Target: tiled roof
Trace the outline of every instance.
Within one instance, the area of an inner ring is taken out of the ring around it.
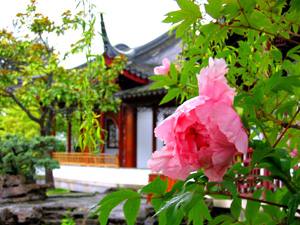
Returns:
[[[148,85],[145,85],[129,89],[117,92],[115,95],[115,96],[120,98],[124,100],[125,99],[136,98],[141,97],[145,97],[162,95],[166,94],[166,90],[164,89],[157,89],[153,90],[150,88],[151,84],[146,84]]]
[[[125,69],[131,73],[141,78],[146,79],[153,74],[153,70],[155,66],[161,65],[163,58],[167,58],[172,61],[180,54],[182,50],[181,45],[181,40],[175,37],[175,32],[167,32],[157,38],[146,44],[135,48],[131,48],[124,44],[120,44],[113,46],[110,42],[106,30],[103,18],[101,14],[101,21],[102,37],[104,45],[105,53],[109,58],[113,58],[116,56],[121,54],[127,57],[128,61]]]

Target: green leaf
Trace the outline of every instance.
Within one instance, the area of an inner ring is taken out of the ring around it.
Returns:
[[[175,84],[176,82],[177,84],[178,77],[178,73],[174,64],[172,63],[171,62],[170,69],[170,75],[171,77]]]
[[[180,93],[180,89],[178,88],[172,88],[168,90],[168,92],[161,101],[160,104],[161,105],[170,101],[177,97]]]
[[[151,201],[151,203],[156,213],[157,212],[158,212],[163,204],[164,204],[164,200],[159,198],[152,198]],[[166,211],[163,211],[158,214],[158,219],[159,225],[166,225],[167,223]]]
[[[240,216],[242,207],[241,202],[241,198],[234,198],[231,204],[230,211],[231,209],[231,214],[232,214],[234,218],[238,220]]]
[[[194,16],[201,16],[201,14],[199,6],[192,1],[190,0],[177,0],[177,3],[182,10],[192,12],[190,13],[197,14]]]
[[[99,202],[99,207],[97,210],[99,218],[99,221],[101,225],[106,225],[109,216],[113,208],[114,208],[122,202],[127,199],[131,198],[135,198],[139,197],[139,194],[129,189],[122,189],[124,190],[120,190],[107,195]]]
[[[201,210],[201,208],[200,204],[195,204],[195,205],[190,211],[188,215],[189,223],[189,224],[192,223],[194,225],[203,225],[203,218]]]
[[[167,185],[168,185],[166,180],[162,180],[159,176],[152,181],[152,182],[145,186],[140,190],[141,193],[145,193],[149,194],[151,193],[159,195],[163,195],[166,191],[167,189]]]
[[[244,11],[248,13],[252,11],[254,8],[256,4],[256,1],[254,0],[239,0],[242,7]]]
[[[249,220],[250,224],[252,224],[255,218],[255,215],[259,212],[260,206],[260,202],[255,201],[247,200],[247,206],[246,204],[245,215],[248,222]],[[258,190],[252,194],[254,199],[259,199],[261,195],[262,191],[263,190]]]
[[[222,183],[225,188],[234,196],[237,196],[238,192],[237,193],[237,188],[234,182],[233,183],[233,179],[229,178],[225,179],[224,180]]]
[[[208,0],[208,2],[209,3],[205,4],[205,11],[212,17],[216,19],[220,18],[222,16],[222,12],[223,6],[222,7],[223,2],[219,0]]]
[[[292,195],[292,196],[289,201],[288,204],[289,209],[288,212],[288,220],[289,224],[293,224],[291,223],[295,221],[295,214],[300,204],[300,194],[299,193]]]
[[[192,196],[193,196],[191,192],[185,192],[178,194],[173,197],[169,200],[161,207],[157,213],[158,214],[163,211],[176,206],[177,209],[180,205],[185,203],[186,205],[187,201],[188,201],[192,200]]]
[[[139,211],[141,199],[139,198],[131,198],[126,201],[123,207],[123,209],[127,224],[130,225],[134,225]]]
[[[184,16],[184,11],[180,10],[176,10],[178,11],[169,12],[166,16],[168,16],[162,21],[166,23],[170,23],[174,24],[182,21],[183,19],[184,21],[185,14]]]
[[[180,208],[177,208],[173,206],[173,207],[167,209],[166,211],[167,225],[180,225],[184,217],[184,214]]]
[[[264,143],[260,141],[257,141],[253,142],[254,146],[253,146],[255,150],[254,151],[252,157],[251,164],[253,168],[257,163],[261,162],[264,158],[269,157],[272,153],[273,150],[272,149],[267,143]]]
[[[260,11],[256,10],[254,10],[251,14],[249,18],[249,22],[251,26],[254,26],[261,29],[265,29],[269,31],[272,31],[273,25],[270,19],[264,14]]]
[[[226,222],[230,224],[232,224],[235,220],[234,218],[228,215],[220,215],[216,217],[211,221],[210,220],[209,225],[215,225],[224,224],[222,223]]]
[[[275,223],[272,219],[270,215],[264,212],[260,212],[256,214],[255,217],[253,224],[266,224],[270,225],[272,224],[276,225],[278,223]]]

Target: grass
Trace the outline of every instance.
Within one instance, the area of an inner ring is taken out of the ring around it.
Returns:
[[[58,195],[62,195],[70,193],[70,190],[61,188],[56,188],[52,189],[48,189],[46,193],[48,197],[49,196]]]

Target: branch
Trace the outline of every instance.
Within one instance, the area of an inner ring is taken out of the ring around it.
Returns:
[[[275,34],[271,32],[270,32],[257,28],[245,25],[241,25],[243,24],[237,26],[235,25],[231,25],[227,23],[228,24],[219,24],[222,28],[222,26],[226,26],[230,28],[239,28],[250,29],[260,32],[265,33],[274,37],[279,37],[288,42],[299,45],[300,43],[300,42],[290,39],[284,37],[280,35]]]
[[[276,147],[276,146],[280,141],[283,137],[284,135],[291,126],[293,122],[296,118],[298,114],[300,111],[300,105],[294,115],[290,121],[284,129],[283,131],[277,139],[273,145],[273,148]]]
[[[290,208],[286,205],[280,204],[273,202],[268,201],[260,199],[252,198],[254,197],[249,197],[241,195],[237,195],[237,197],[243,199],[266,204],[271,205],[278,207],[285,208],[283,209],[287,209]],[[206,195],[222,195],[227,196],[233,198],[232,194],[225,192],[207,192]],[[297,209],[297,212],[300,213],[300,209]]]
[[[31,113],[20,101],[12,92],[6,92],[15,102],[28,116],[30,119],[38,123],[40,123],[40,120]]]
[[[272,114],[268,114],[264,112],[263,111],[263,116],[267,118],[265,119],[269,119],[269,120],[274,122],[276,124],[284,128],[287,128],[289,125],[289,128],[298,129],[300,130],[300,126],[297,122],[293,124],[290,124],[281,120],[275,118]]]

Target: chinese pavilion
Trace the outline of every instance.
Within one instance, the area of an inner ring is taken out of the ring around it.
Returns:
[[[107,136],[104,148],[102,148],[104,158],[101,161],[110,161],[109,157],[114,156],[118,157],[116,160],[119,167],[143,168],[147,168],[147,161],[150,157],[153,151],[162,147],[162,143],[154,137],[153,132],[156,125],[175,110],[174,105],[169,104],[159,105],[159,103],[166,93],[164,89],[156,90],[151,90],[149,77],[153,75],[153,68],[160,65],[164,57],[173,61],[181,51],[181,40],[175,37],[175,32],[167,32],[147,44],[135,48],[131,48],[124,44],[118,44],[113,46],[109,40],[102,15],[101,16],[101,22],[102,36],[104,47],[104,56],[107,66],[111,63],[113,58],[119,55],[123,55],[128,59],[125,68],[119,76],[117,82],[120,87],[120,91],[115,96],[121,99],[121,104],[118,113],[105,113],[102,119],[101,123],[107,132]],[[59,157],[59,152],[53,156],[63,164],[63,159]],[[70,153],[67,164],[77,164],[81,160],[77,159],[77,163],[70,161]],[[92,157],[86,165],[90,165],[96,158]],[[113,166],[115,163],[104,164],[102,166]],[[68,132],[68,142],[70,141],[70,132]],[[70,142],[68,144],[68,152],[70,152]],[[94,164],[102,165],[98,159],[99,163]]]
[[[112,45],[109,40],[102,15],[101,16],[101,23],[104,47],[105,51],[104,56],[108,65],[114,57],[121,54],[125,56],[128,60],[124,71],[120,74],[117,82],[122,90],[115,95],[122,100],[121,106],[118,114],[107,113],[104,117],[104,126],[108,132],[107,139],[104,150],[105,153],[118,154],[120,167],[127,167],[146,168],[148,160],[153,152],[162,145],[152,134],[156,124],[173,112],[174,108],[167,105],[159,106],[159,102],[165,94],[165,90],[150,90],[150,85],[149,76],[152,76],[154,67],[160,65],[163,58],[174,60],[181,51],[181,41],[175,37],[175,33],[166,33],[146,44],[136,48],[131,48],[124,44]]]

